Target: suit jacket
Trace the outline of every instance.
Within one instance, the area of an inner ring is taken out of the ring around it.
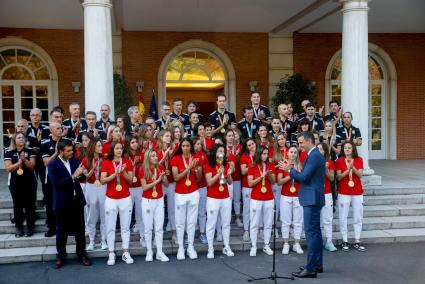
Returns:
[[[57,212],[73,208],[74,200],[83,208],[86,203],[86,201],[81,188],[79,181],[74,181],[68,171],[63,162],[58,157],[48,165],[48,176],[52,185],[53,193],[53,209]],[[69,159],[72,174],[79,167],[80,161],[76,158]]]
[[[312,205],[317,206],[322,206],[325,204],[324,189],[325,164],[325,160],[323,156],[316,147],[310,153],[306,159],[304,163],[303,168],[301,172],[296,171],[295,169],[291,169],[290,176],[299,182],[300,182],[299,197],[299,201],[302,206],[308,206]]]

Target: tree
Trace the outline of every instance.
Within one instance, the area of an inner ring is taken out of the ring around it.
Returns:
[[[314,83],[305,79],[302,74],[297,73],[292,75],[287,75],[281,79],[278,85],[278,88],[275,95],[272,99],[272,105],[275,113],[278,113],[278,106],[283,103],[287,102],[291,102],[295,113],[300,113],[304,111],[301,106],[301,102],[307,99],[314,103],[316,90]]]
[[[126,81],[123,76],[117,73],[114,73],[114,99],[115,117],[119,116],[117,115],[127,114],[127,111],[130,106],[135,105],[135,100],[133,96],[132,95],[132,90],[131,88]]]

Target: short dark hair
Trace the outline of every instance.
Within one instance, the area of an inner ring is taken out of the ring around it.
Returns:
[[[307,125],[309,126],[308,130],[310,131],[311,129],[311,125],[310,121],[306,118],[304,118],[298,123],[298,127],[297,130],[301,132],[302,132],[301,127],[303,125]]]
[[[334,103],[336,103],[339,107],[339,102],[336,100],[332,100],[329,102],[329,106]]]
[[[244,113],[248,110],[253,110],[253,107],[249,105],[245,106],[243,108],[243,113]]]
[[[170,106],[170,103],[167,101],[163,101],[161,105],[162,106]]]
[[[198,108],[198,103],[197,102],[193,100],[189,100],[186,105],[186,107],[187,107],[192,104],[197,108]]]
[[[226,95],[222,93],[217,95],[217,101],[219,97],[225,97],[223,98],[227,99]]]
[[[59,152],[64,151],[65,147],[69,147],[68,146],[72,147],[72,142],[70,140],[66,139],[60,139],[58,142],[57,147]]]
[[[320,136],[320,132],[318,130],[314,129],[313,128],[310,132],[314,135],[316,134],[316,135]]]
[[[93,111],[87,111],[86,114],[86,118],[88,114],[89,115],[94,115],[96,119],[97,116],[95,112]]]
[[[53,112],[59,112],[63,114],[64,114],[64,109],[60,106],[57,106],[53,107],[51,114]]]
[[[306,104],[306,109],[310,107],[314,107],[315,109],[315,105],[313,103],[309,102],[310,103]]]
[[[313,144],[315,144],[315,138],[312,132],[310,131],[303,131],[305,132],[301,132],[298,136],[298,138],[303,137],[305,141],[309,141]]]
[[[181,101],[182,103],[183,100],[181,98],[177,97],[178,98],[174,98],[172,101],[173,105],[175,102]]]

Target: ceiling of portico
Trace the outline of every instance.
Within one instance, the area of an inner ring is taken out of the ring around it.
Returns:
[[[113,6],[113,23],[115,28],[126,30],[165,31],[231,32],[273,32],[279,34],[295,32],[341,32],[342,18],[338,2],[333,0],[112,0]],[[82,0],[0,0],[0,27],[78,29],[83,29],[84,24]],[[374,33],[425,33],[425,0],[372,0],[370,4],[369,21],[369,32]]]

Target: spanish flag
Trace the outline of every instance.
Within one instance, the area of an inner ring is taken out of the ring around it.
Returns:
[[[143,90],[140,90],[142,91],[138,92],[139,111],[139,112],[141,116],[142,121],[144,121],[145,117],[145,113],[144,98]]]

